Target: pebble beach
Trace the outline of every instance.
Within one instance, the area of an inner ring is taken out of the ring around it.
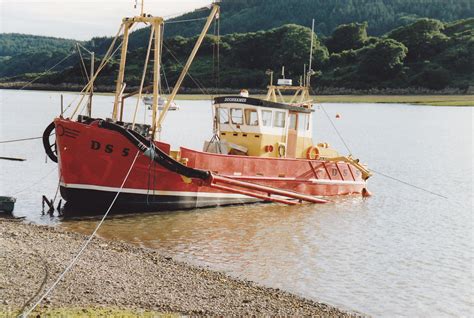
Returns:
[[[280,290],[260,286],[252,282],[233,278],[222,273],[176,261],[154,250],[139,247],[124,243],[95,238],[75,265],[52,292],[36,309],[35,314],[66,312],[71,309],[82,308],[80,312],[86,316],[108,316],[116,314],[122,316],[169,314],[200,316],[304,316],[327,317],[361,317],[359,313],[347,312],[329,305],[300,297]],[[83,235],[62,230],[52,227],[40,226],[13,219],[0,219],[0,316],[7,317],[17,315],[37,301],[61,273],[83,244],[87,237]]]

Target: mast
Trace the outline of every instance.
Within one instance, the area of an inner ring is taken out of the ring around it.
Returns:
[[[311,38],[310,56],[309,61],[309,66],[307,79],[306,83],[309,88],[310,85],[310,79],[312,71],[312,61],[313,51],[314,33],[314,27],[315,21],[316,20],[312,19],[312,23]]]
[[[212,5],[211,12],[201,33],[179,77],[177,82],[174,86],[173,90],[166,103],[165,106],[161,112],[159,117],[157,121],[154,121],[152,129],[152,135],[154,138],[156,130],[161,131],[161,125],[167,112],[177,93],[186,75],[202,42],[214,18],[219,11],[220,6],[217,2]]]
[[[118,77],[116,85],[116,89],[115,98],[112,116],[112,119],[116,121],[118,116],[118,109],[119,103],[121,99],[121,92],[123,91],[126,60],[127,54],[129,31],[134,19],[125,18],[123,19],[124,31],[123,40],[121,52],[121,57]]]
[[[152,117],[152,122],[155,123],[157,118],[158,110],[159,89],[160,73],[160,53],[161,45],[160,41],[161,35],[161,22],[154,22],[154,53],[153,88],[153,94]],[[153,124],[152,131],[152,136],[154,139],[155,128]]]

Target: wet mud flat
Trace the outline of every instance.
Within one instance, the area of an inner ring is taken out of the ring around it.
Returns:
[[[94,308],[101,312],[105,309],[122,310],[136,314],[148,312],[220,316],[265,315],[341,317],[357,317],[361,314],[348,312],[323,303],[316,302],[277,289],[267,288],[248,281],[232,278],[222,273],[176,261],[154,250],[139,247],[124,243],[95,238],[75,265],[65,276],[55,289],[39,306],[39,312],[52,312],[60,308],[84,308],[84,313],[92,312],[94,316]],[[29,224],[21,221],[0,218],[0,316],[13,316],[37,301],[64,269],[80,248],[87,236],[50,227]]]

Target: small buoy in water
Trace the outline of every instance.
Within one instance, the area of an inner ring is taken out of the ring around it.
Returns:
[[[336,114],[335,118],[339,119],[341,117],[340,114]]]
[[[362,197],[368,197],[372,196],[371,192],[370,191],[369,192],[367,188],[363,188],[362,193]]]

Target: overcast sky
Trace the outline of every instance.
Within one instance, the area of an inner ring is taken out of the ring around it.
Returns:
[[[0,33],[22,33],[85,40],[89,39],[94,36],[108,36],[115,35],[122,17],[135,15],[139,14],[138,8],[134,9],[135,0],[0,0]],[[211,4],[212,0],[145,0],[145,12],[157,16],[167,17],[190,11]]]

